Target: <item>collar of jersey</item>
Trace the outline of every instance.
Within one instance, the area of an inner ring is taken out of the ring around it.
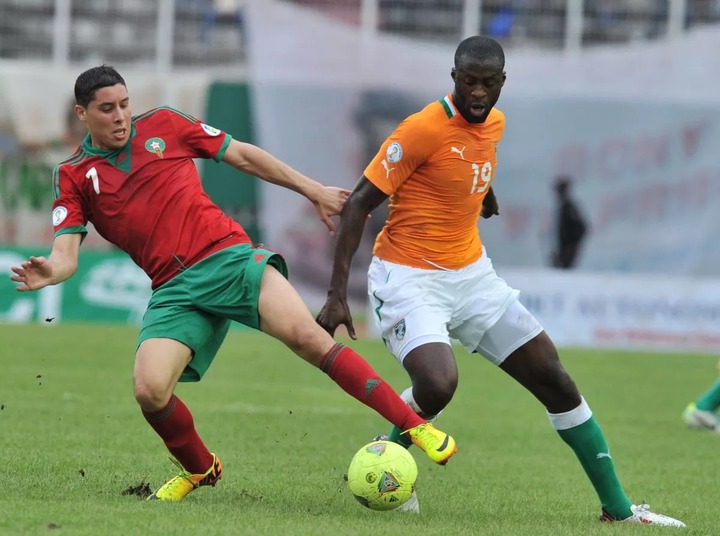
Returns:
[[[440,103],[443,107],[448,118],[457,120],[472,128],[477,128],[481,129],[485,126],[487,119],[485,123],[471,123],[461,114],[454,101],[453,93],[448,93],[445,97],[439,100]]]
[[[131,132],[127,143],[121,149],[103,149],[92,145],[90,133],[87,134],[82,143],[82,148],[85,153],[93,156],[97,156],[105,159],[114,166],[126,172],[129,172],[131,163],[131,143],[136,133],[135,125],[131,125]],[[118,165],[118,156],[124,154],[124,158]]]

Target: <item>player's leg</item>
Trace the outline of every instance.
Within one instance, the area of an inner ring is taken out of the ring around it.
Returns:
[[[407,394],[407,402],[426,419],[434,419],[450,402],[457,388],[458,382],[458,371],[453,352],[450,344],[438,342],[432,342],[422,344],[408,352],[401,361],[410,377],[412,385]]]
[[[682,416],[684,421],[690,428],[710,430],[720,432],[720,420],[717,415],[717,411],[720,406],[720,379],[718,379],[704,392],[700,396],[696,401],[689,404],[685,409]]]
[[[411,386],[401,393],[401,398],[420,415],[429,420],[433,420],[451,399],[457,386],[457,369],[446,325],[450,322],[454,301],[452,284],[445,291],[444,272],[439,270],[423,270],[395,265],[374,257],[368,272],[368,296],[374,312],[374,320],[388,350],[405,368],[411,378]],[[397,427],[393,427],[387,435],[388,439],[408,448],[412,443],[410,438]]]
[[[411,408],[428,421],[433,421],[448,404],[454,395],[458,382],[458,372],[452,348],[448,342],[428,342],[408,350],[407,353],[400,353],[398,357],[409,376],[411,381],[411,387],[407,388],[400,396]],[[393,427],[388,435],[388,439],[407,447],[411,446],[412,442],[399,428]]]
[[[423,443],[421,447],[436,463],[445,463],[455,451],[454,440],[443,433],[435,433],[433,426],[422,426],[426,421],[420,417],[400,399],[391,386],[386,383],[360,355],[350,348],[338,343],[319,326],[300,297],[284,276],[272,266],[267,266],[263,272],[258,303],[261,330],[283,342],[299,356],[328,374],[344,391],[376,411],[392,423],[412,435],[414,441]],[[437,448],[431,449],[431,444]]]
[[[137,351],[133,376],[135,395],[146,420],[160,437],[182,470],[181,475],[172,479],[153,493],[150,498],[163,500],[178,501],[201,485],[214,485],[221,476],[222,466],[216,456],[211,454],[196,431],[192,415],[184,402],[173,393],[179,377],[191,359],[191,350],[183,344],[173,339],[153,338],[142,341]]]
[[[580,395],[575,383],[560,362],[555,346],[536,320],[518,301],[514,301],[496,323],[486,331],[476,350],[496,364],[532,393],[546,408],[551,423],[562,439],[572,448],[596,491],[602,504],[601,519],[605,521],[627,520],[653,524],[682,526],[681,522],[665,516],[651,512],[643,505],[639,506],[633,505],[620,484],[611,454],[602,431],[587,403]]]
[[[588,405],[580,395],[574,382],[561,364],[554,346],[545,332],[542,331],[513,351],[499,364],[500,368],[529,390],[546,408],[551,423],[560,436],[574,451],[599,496],[603,508],[615,518],[624,519],[632,515],[630,508],[632,504],[620,484],[606,440]],[[505,353],[498,349],[511,343],[498,341],[518,338],[511,335],[513,326],[529,324],[527,320],[519,318],[529,314],[517,301],[484,337],[481,346],[491,350],[494,355]]]
[[[160,437],[183,471],[160,488],[149,498],[174,501],[180,500],[199,486],[215,484],[221,475],[222,467],[218,458],[208,450],[197,432],[192,414],[180,398],[175,395],[174,391],[178,381],[198,381],[210,365],[227,331],[229,322],[224,319],[202,312],[189,303],[186,297],[187,282],[182,275],[154,292],[143,320],[133,373],[135,397],[146,420]]]

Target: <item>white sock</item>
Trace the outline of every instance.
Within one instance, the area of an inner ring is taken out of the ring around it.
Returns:
[[[589,420],[592,416],[592,412],[589,407],[584,398],[581,395],[581,402],[579,406],[574,409],[567,412],[556,414],[547,413],[551,423],[555,430],[564,430],[578,426]]]

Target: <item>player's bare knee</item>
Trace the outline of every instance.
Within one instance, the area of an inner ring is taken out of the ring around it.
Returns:
[[[548,368],[545,374],[537,379],[542,383],[541,388],[545,393],[543,401],[548,409],[553,413],[569,411],[573,409],[579,405],[581,401],[579,390],[571,377],[564,368],[559,361]]]
[[[565,389],[574,384],[572,379],[562,365],[559,360],[546,360],[537,364],[537,366],[533,368],[533,375],[538,382],[548,385],[552,385],[559,389]]]
[[[556,379],[557,390],[568,400],[574,402],[579,401],[580,395],[577,386],[572,378],[560,364],[560,370],[557,374]]]
[[[164,408],[167,404],[172,396],[172,392],[158,385],[154,385],[148,382],[136,379],[134,383],[134,395],[137,402],[144,411],[158,411]]]
[[[288,340],[285,341],[286,345],[306,360],[314,364],[319,364],[320,360],[324,354],[333,344],[332,338],[321,328],[315,322],[299,324],[293,327],[288,336]]]
[[[458,382],[457,375],[454,376],[449,375],[445,376],[438,376],[427,382],[422,382],[422,385],[414,384],[414,394],[416,402],[421,409],[426,413],[432,415],[436,415],[446,407],[452,399],[456,390]]]

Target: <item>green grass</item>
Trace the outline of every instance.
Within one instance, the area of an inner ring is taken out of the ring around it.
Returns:
[[[178,393],[193,411],[199,431],[211,449],[222,457],[225,477],[215,489],[203,488],[177,504],[147,503],[122,491],[146,481],[154,490],[174,473],[163,445],[143,419],[132,396],[131,375],[136,332],[130,328],[99,326],[0,326],[0,406],[0,534],[131,535],[159,534],[200,535],[394,535],[407,534],[556,536],[565,535],[665,534],[678,529],[599,524],[597,499],[571,451],[550,427],[543,408],[524,390],[484,360],[459,350],[460,384],[456,398],[441,418],[440,427],[454,434],[461,450],[446,468],[435,466],[413,448],[420,470],[418,488],[423,513],[419,516],[367,511],[354,501],[343,479],[347,464],[357,448],[388,427],[381,417],[340,391],[326,376],[293,356],[285,347],[261,334],[233,331],[203,382],[179,386]],[[716,378],[716,358],[705,356],[564,350],[560,354],[604,429],[624,485],[634,502],[647,501],[657,510],[684,520],[689,526],[684,535],[717,535],[720,491],[717,481],[719,436],[686,430],[679,418],[682,409]],[[408,386],[405,374],[378,342],[362,341],[353,344],[398,391]]]

